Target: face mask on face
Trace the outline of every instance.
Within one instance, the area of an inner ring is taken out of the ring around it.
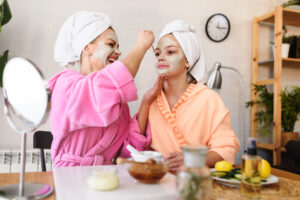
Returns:
[[[105,43],[106,40],[111,40],[116,42],[114,43],[118,44],[118,40],[116,35],[114,31],[110,31],[110,32],[106,34],[104,38],[99,42],[97,48],[94,53],[93,57],[101,61],[104,67],[107,63],[111,63],[115,60],[111,59],[110,58],[108,62],[108,57],[114,53],[120,53],[117,47],[116,46],[115,44],[113,48],[109,43]]]
[[[156,65],[155,63],[157,73],[160,74],[165,74],[173,71],[177,69],[180,65],[180,63],[183,57],[183,54],[181,48],[179,48],[177,43],[169,38],[168,37],[164,37],[160,39],[157,46],[157,49],[160,49],[161,53],[160,54],[157,58]],[[176,52],[172,52],[175,50],[171,50],[175,48],[176,48]],[[171,47],[172,49],[169,48]]]

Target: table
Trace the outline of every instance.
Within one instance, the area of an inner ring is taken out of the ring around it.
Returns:
[[[53,172],[28,172],[26,173],[25,174],[25,181],[28,182],[46,183],[50,185],[54,188],[54,183]],[[276,176],[280,177],[280,181],[282,181],[287,184],[285,188],[286,189],[288,189],[289,184],[291,184],[295,183],[300,184],[300,175],[295,174],[281,170],[272,168],[272,174]],[[0,186],[11,184],[18,183],[19,179],[19,173],[0,173]],[[220,196],[214,195],[216,200],[217,199],[232,199],[228,196],[227,198],[226,195],[227,193],[234,194],[236,197],[236,191],[237,189],[225,187],[220,185],[216,183],[214,183],[214,192],[222,191],[222,195],[221,193]],[[53,194],[49,197],[44,199],[47,200],[54,200],[56,195],[56,189],[55,189]],[[290,197],[292,198],[287,198],[290,199],[299,199],[299,197]],[[278,186],[273,186],[276,188],[278,189]],[[237,199],[241,198],[237,196]]]
[[[54,189],[54,185],[53,172],[26,172],[25,175],[25,182],[42,183],[46,183],[53,187]],[[0,186],[19,183],[19,173],[0,173]],[[56,199],[55,196],[55,189],[54,190],[54,192],[48,197],[44,199],[46,200],[52,200]]]

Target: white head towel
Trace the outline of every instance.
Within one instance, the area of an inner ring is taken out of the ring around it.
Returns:
[[[188,71],[188,76],[191,76],[197,80],[197,82],[204,83],[206,83],[207,75],[207,69],[205,64],[205,60],[202,49],[201,48],[200,42],[197,37],[195,33],[195,28],[184,21],[182,20],[176,20],[166,25],[164,29],[161,33],[159,37],[159,39],[168,34],[172,33],[177,40],[181,47],[185,55],[190,66],[189,70]],[[190,77],[187,78],[190,79]]]
[[[59,32],[57,39],[55,43],[54,52],[54,60],[64,66],[69,64],[74,65],[74,63],[80,60],[80,56],[83,49],[88,44],[111,26],[110,19],[105,15],[101,13],[85,11],[79,11],[68,18],[62,26]]]

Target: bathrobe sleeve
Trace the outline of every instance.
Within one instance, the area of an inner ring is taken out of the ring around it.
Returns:
[[[133,78],[127,68],[123,63],[117,61],[110,65],[109,65],[100,71],[91,73],[87,76],[82,76],[78,79],[70,84],[66,91],[67,93],[66,114],[68,118],[69,128],[70,131],[87,127],[95,126],[98,127],[106,127],[118,119],[122,111],[121,108],[122,104],[137,99],[137,92]]]
[[[209,148],[210,146],[210,151],[214,151],[218,153],[224,160],[228,161],[234,165],[236,153],[239,151],[240,145],[239,141],[231,126],[230,114],[229,112],[223,103],[220,97],[215,93],[212,95],[210,99],[211,99],[210,103],[212,103],[213,109],[213,114],[211,120],[213,121],[212,128],[212,134],[210,139],[208,143]]]
[[[124,142],[121,151],[120,156],[126,158],[130,157],[130,153],[126,148],[127,145],[129,144],[136,148],[136,149],[140,151],[149,150],[151,143],[151,139],[152,139],[151,135],[151,131],[149,122],[148,122],[145,135],[141,134],[141,133],[140,129],[138,125],[137,117],[138,113],[137,115],[136,113],[130,122],[129,126],[129,130],[128,136]]]

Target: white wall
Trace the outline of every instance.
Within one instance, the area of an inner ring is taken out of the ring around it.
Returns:
[[[165,25],[173,19],[183,19],[196,26],[198,34],[202,42],[208,68],[211,69],[215,62],[220,61],[225,65],[239,69],[247,83],[247,100],[250,100],[251,60],[252,32],[252,20],[254,16],[259,16],[271,10],[276,6],[281,4],[282,0],[202,0],[112,0],[42,0],[9,0],[13,16],[12,20],[4,26],[0,35],[0,52],[10,49],[9,57],[22,56],[29,58],[38,65],[47,79],[63,69],[53,60],[53,48],[58,30],[67,17],[79,10],[99,11],[108,14],[112,21],[119,37],[121,51],[126,54],[132,49],[135,43],[137,32],[142,29],[152,29],[157,36]],[[238,106],[241,102],[241,89],[239,79],[233,72],[223,70],[223,77],[224,85],[220,93],[225,103],[231,111],[233,127],[240,135],[240,110]],[[209,16],[219,12],[225,14],[231,21],[231,31],[229,36],[224,42],[216,43],[209,40],[205,34],[205,23]],[[152,51],[148,51],[136,77],[136,83],[140,98],[145,91],[151,87],[156,77],[153,65],[154,56]],[[0,148],[18,148],[20,136],[10,128],[3,114],[3,109],[0,105]],[[260,36],[266,41],[260,49],[266,58],[271,56],[271,49],[269,45],[271,33],[267,31]],[[285,76],[284,81],[288,80],[288,84],[296,84],[300,71],[289,69],[284,72]],[[250,134],[250,119],[249,110],[247,110],[246,129],[246,135]],[[130,103],[131,112],[135,113],[138,109],[139,101]],[[32,147],[32,139],[29,135],[28,146]],[[49,130],[49,122],[41,128]],[[0,98],[3,106],[2,92]],[[295,130],[300,131],[299,124]]]

